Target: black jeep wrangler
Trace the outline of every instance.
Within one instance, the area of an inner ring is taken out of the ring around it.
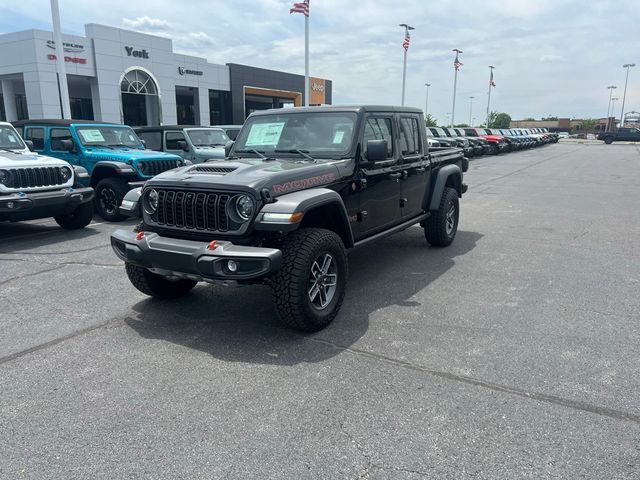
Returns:
[[[448,246],[455,238],[459,216],[459,199],[466,190],[463,180],[463,152],[458,147],[429,153],[423,113],[413,108],[365,106],[343,107],[336,106],[270,110],[251,114],[233,144],[228,144],[226,160],[211,161],[163,173],[148,181],[139,196],[144,221],[133,231],[117,230],[111,237],[112,248],[125,263],[127,275],[135,287],[149,296],[172,299],[186,294],[200,281],[231,286],[261,282],[270,283],[278,315],[287,326],[304,331],[317,331],[328,325],[337,316],[347,288],[347,251],[417,224],[423,226],[426,239],[433,246]]]

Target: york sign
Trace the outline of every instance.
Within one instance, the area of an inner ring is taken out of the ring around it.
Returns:
[[[147,59],[149,59],[149,52],[144,49],[140,50],[136,50],[132,47],[128,46],[125,46],[124,48],[128,56],[133,57]]]

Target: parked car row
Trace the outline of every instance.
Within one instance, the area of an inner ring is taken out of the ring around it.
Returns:
[[[463,149],[466,157],[471,158],[483,155],[495,155],[557,142],[559,138],[557,134],[551,133],[546,129],[541,128],[523,129],[496,129],[474,128],[427,127],[427,133],[431,147],[448,147],[455,146]]]

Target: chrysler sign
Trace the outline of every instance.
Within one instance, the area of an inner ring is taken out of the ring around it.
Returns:
[[[84,50],[84,46],[80,44],[75,44],[71,43],[63,42],[63,48],[64,52],[72,53],[76,53],[83,52]],[[53,49],[57,48],[55,46],[55,41],[49,39],[46,43],[49,48]]]
[[[178,69],[178,73],[183,76],[184,75],[189,75],[202,76],[203,72],[202,71],[187,69],[185,67],[179,66]]]

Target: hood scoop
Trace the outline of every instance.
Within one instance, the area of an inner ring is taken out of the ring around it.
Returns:
[[[233,166],[221,166],[205,165],[201,164],[193,167],[189,170],[189,173],[203,173],[221,175],[225,175],[234,171],[239,167]]]

